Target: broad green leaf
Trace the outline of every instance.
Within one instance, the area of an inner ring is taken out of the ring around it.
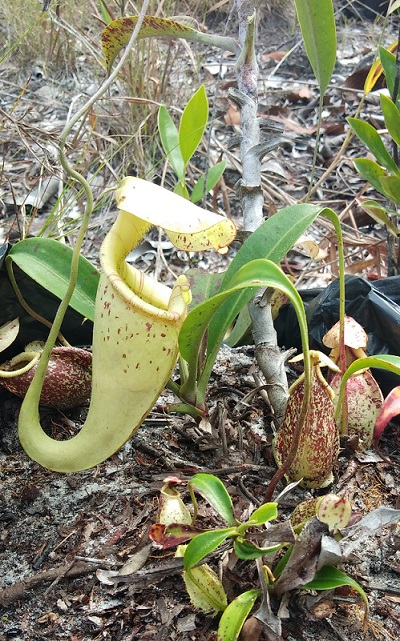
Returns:
[[[151,16],[145,16],[142,23],[137,40],[148,37],[157,38],[182,38],[191,41],[195,41],[210,45],[218,46],[237,54],[237,44],[233,38],[203,33],[184,24],[173,20]],[[110,72],[114,61],[119,52],[127,45],[138,21],[138,16],[120,18],[112,22],[106,27],[102,33],[102,48],[105,58],[107,66],[107,70]]]
[[[367,622],[369,610],[368,599],[366,594],[360,585],[353,579],[346,574],[335,567],[325,566],[319,570],[312,581],[300,587],[303,589],[318,590],[328,590],[337,588],[345,585],[350,587],[359,593],[363,600],[365,605],[365,611],[364,624]]]
[[[214,354],[207,353],[206,363],[199,378],[197,373],[198,361],[204,333],[209,326],[211,320],[222,304],[238,291],[244,289],[251,296],[261,287],[273,287],[279,289],[285,293],[291,301],[296,311],[303,339],[303,350],[307,349],[307,333],[304,306],[298,293],[292,284],[275,263],[266,259],[257,259],[242,267],[230,282],[230,289],[223,291],[194,309],[190,312],[184,322],[179,335],[179,343],[181,355],[189,363],[189,370],[187,379],[181,387],[181,393],[190,403],[203,402],[208,381],[219,345],[216,349]]]
[[[396,56],[390,51],[380,46],[379,51],[379,57],[384,71],[386,82],[389,92],[390,96],[393,96],[394,86],[396,74]]]
[[[28,238],[19,242],[13,246],[7,257],[7,263],[14,263],[40,285],[59,298],[63,298],[69,283],[71,261],[73,252],[71,248],[53,239],[39,237],[37,238]],[[79,265],[78,280],[69,305],[87,319],[94,320],[94,307],[99,277],[99,273],[93,265],[82,256],[79,257]]]
[[[299,300],[302,307],[301,299],[297,291],[277,265],[268,259],[256,259],[241,268],[230,282],[230,288],[219,293],[195,308],[190,312],[184,322],[179,335],[180,353],[189,364],[196,360],[203,335],[209,324],[212,317],[225,301],[238,291],[243,289],[248,290],[249,298],[260,288],[270,286],[283,290],[292,301],[294,299]]]
[[[400,145],[400,113],[398,108],[393,101],[389,97],[382,93],[380,97],[381,107],[384,117],[385,124],[388,131],[391,136],[397,145]]]
[[[324,210],[324,207],[308,204],[301,204],[284,208],[268,219],[255,231],[248,237],[232,261],[224,277],[221,290],[228,289],[230,281],[239,269],[254,259],[261,258],[267,258],[276,263],[280,262],[304,232]],[[254,295],[254,290],[240,292],[234,296],[218,310],[212,318],[208,331],[208,342],[207,346],[208,358],[215,358],[214,354],[222,342],[227,330],[241,310]]]
[[[256,545],[250,541],[239,536],[234,542],[234,551],[238,558],[245,560],[250,560],[259,558],[267,554],[271,554],[276,552],[280,550],[285,544],[283,543],[277,544],[273,546],[260,548]]]
[[[380,179],[381,184],[383,189],[393,203],[398,204],[400,203],[400,178],[397,176],[382,176]]]
[[[273,519],[276,519],[278,515],[277,503],[265,503],[255,510],[251,515],[248,522],[256,523],[257,525],[261,525]]]
[[[241,594],[231,602],[222,614],[217,633],[217,641],[236,641],[245,622],[256,600],[260,594],[260,590],[250,590]]]
[[[184,556],[184,569],[187,570],[193,567],[205,557],[212,552],[224,541],[230,536],[236,532],[236,528],[228,528],[208,531],[198,535],[191,540],[186,549]]]
[[[208,101],[204,85],[202,85],[191,98],[184,109],[180,122],[179,129],[179,145],[185,167],[200,143],[208,121]]]
[[[386,212],[386,208],[379,203],[375,201],[371,200],[367,200],[360,203],[362,208],[365,210],[367,214],[382,226],[386,226],[388,230],[392,235],[397,236],[400,234],[397,228],[389,217]]]
[[[363,178],[367,181],[380,193],[387,196],[383,189],[380,178],[387,175],[386,171],[379,165],[374,161],[370,159],[364,158],[352,159],[356,169]]]
[[[223,519],[231,526],[238,525],[233,513],[232,500],[221,480],[214,475],[200,473],[193,476],[189,482],[192,488],[203,496],[214,508]]]
[[[400,376],[400,356],[384,354],[379,354],[377,355],[369,356],[358,359],[351,364],[347,369],[343,377],[341,385],[344,385],[350,376],[363,369],[368,368],[382,368]]]
[[[206,189],[206,193],[209,193],[214,187],[217,183],[221,177],[225,169],[227,161],[223,160],[208,169],[207,176]],[[204,173],[194,186],[190,198],[190,200],[195,203],[199,201],[203,198],[204,192],[204,182],[205,178]]]
[[[6,350],[15,340],[19,332],[20,327],[18,318],[12,320],[7,322],[0,327],[0,352]]]
[[[354,118],[347,118],[348,121],[351,127],[358,137],[364,144],[374,155],[378,163],[394,174],[399,174],[398,168],[392,157],[387,150],[382,139],[375,128],[367,122]]]
[[[295,0],[295,6],[307,55],[316,78],[320,87],[321,93],[324,94],[326,90],[334,69],[336,58],[336,28],[332,0]]]
[[[192,299],[189,305],[189,310],[197,306],[217,293],[221,285],[223,274],[219,273],[214,273],[207,271],[204,269],[192,268],[185,272],[185,275],[189,281]]]
[[[165,153],[179,181],[183,182],[185,178],[185,166],[179,146],[179,132],[168,111],[165,106],[161,106],[158,113],[158,126],[161,142]]]

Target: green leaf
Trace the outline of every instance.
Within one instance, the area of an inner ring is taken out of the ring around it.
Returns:
[[[223,160],[208,169],[207,176],[206,189],[206,193],[209,193],[214,187],[220,179],[225,169],[227,161]],[[191,194],[190,199],[194,204],[199,201],[203,198],[204,190],[204,185],[205,175],[203,174],[199,179],[194,186]]]
[[[365,158],[352,159],[356,169],[363,178],[367,181],[380,193],[386,196],[388,195],[385,193],[380,180],[382,177],[387,175],[386,171],[379,165],[375,161]]]
[[[381,184],[383,189],[393,203],[398,204],[400,203],[400,178],[396,176],[382,176],[380,179]]]
[[[176,194],[187,200],[189,200],[190,199],[188,190],[184,182],[178,182],[173,191]]]
[[[340,388],[338,399],[335,412],[335,419],[336,421],[343,403],[344,396],[347,380],[354,374],[363,369],[370,368],[384,369],[400,376],[400,356],[383,354],[377,354],[379,355],[369,356],[355,360],[347,369],[342,378]]]
[[[346,585],[357,591],[363,599],[365,606],[365,623],[368,618],[369,610],[367,595],[359,584],[345,573],[334,567],[326,566],[319,570],[312,581],[304,585],[299,587],[303,589],[318,590],[328,590],[337,588]]]
[[[278,515],[277,503],[265,503],[255,510],[251,515],[248,522],[255,523],[261,525],[273,519],[276,519]]]
[[[104,1],[102,0],[98,0],[100,8],[100,10],[103,22],[107,25],[108,25],[112,22],[112,18],[108,10]]]
[[[364,121],[354,118],[348,118],[347,120],[351,127],[358,137],[364,144],[374,155],[378,163],[394,174],[399,174],[398,167],[386,148],[381,137],[372,125]]]
[[[384,72],[388,89],[391,96],[393,96],[395,78],[396,76],[396,56],[392,53],[383,47],[379,47],[379,56]]]
[[[245,560],[250,560],[259,558],[266,554],[271,554],[276,552],[280,550],[285,544],[283,543],[277,544],[273,546],[261,548],[256,545],[250,541],[239,536],[234,542],[234,551],[238,558]]]
[[[198,535],[191,540],[186,549],[184,556],[184,569],[189,570],[202,560],[205,557],[212,552],[224,541],[232,534],[236,533],[236,528],[227,528],[204,532]]]
[[[192,299],[189,305],[189,310],[195,307],[217,293],[221,285],[223,277],[223,274],[210,272],[203,269],[193,268],[186,271],[185,274],[189,281]]]
[[[179,132],[168,111],[165,106],[161,106],[158,113],[158,126],[161,142],[165,153],[180,183],[185,181],[185,166],[179,146]]]
[[[321,93],[324,94],[326,90],[335,66],[336,56],[336,28],[332,0],[295,0],[296,10],[307,55],[316,78],[320,87]]]
[[[39,237],[37,238],[28,238],[19,242],[13,246],[7,257],[7,264],[14,263],[40,285],[59,298],[63,298],[69,283],[71,261],[73,252],[71,248],[53,239]],[[69,305],[87,319],[94,320],[94,307],[99,277],[99,273],[93,265],[82,256],[79,257],[79,265],[78,280]]]
[[[285,293],[291,301],[295,309],[298,319],[303,342],[303,351],[308,348],[307,335],[307,327],[303,303],[297,291],[289,280],[275,263],[266,259],[257,259],[242,267],[230,282],[230,289],[223,291],[197,307],[189,313],[182,326],[179,336],[179,345],[181,354],[188,364],[188,376],[180,389],[182,397],[189,402],[196,404],[204,401],[207,384],[219,345],[213,355],[207,354],[206,364],[198,381],[198,358],[201,352],[204,334],[210,324],[211,320],[223,303],[237,292],[243,289],[252,297],[260,287],[273,287],[279,289]]]
[[[6,350],[15,340],[19,332],[20,327],[18,318],[12,320],[7,322],[0,327],[0,352]]]
[[[400,145],[400,113],[398,108],[395,104],[389,97],[382,93],[380,97],[381,106],[384,117],[386,127],[389,133],[397,145]]]
[[[227,337],[225,335],[224,342],[225,344],[232,347],[236,346],[241,341],[245,340],[245,337],[250,334],[252,322],[247,306],[244,306],[240,312],[236,320],[232,330]]]
[[[227,289],[231,280],[239,269],[251,261],[258,258],[266,258],[278,264],[309,226],[314,222],[318,215],[323,213],[324,207],[308,204],[301,204],[287,207],[279,211],[275,215],[268,219],[255,231],[248,237],[232,261],[224,277],[221,287],[221,291]],[[208,332],[208,342],[207,346],[208,358],[215,358],[214,352],[219,349],[227,330],[241,310],[251,298],[254,292],[244,291],[237,294],[221,307],[212,318]]]
[[[260,594],[260,590],[250,590],[243,593],[231,602],[222,614],[218,629],[217,637],[217,641],[236,641],[245,622],[256,600]]]
[[[299,300],[302,306],[299,294],[289,280],[275,263],[266,259],[256,259],[241,268],[230,282],[230,288],[216,295],[195,308],[190,312],[184,322],[179,335],[180,352],[184,359],[189,363],[196,361],[203,335],[215,313],[225,301],[238,291],[243,289],[247,290],[247,296],[249,300],[259,288],[271,286],[282,290],[292,300]]]
[[[192,97],[187,104],[181,118],[179,128],[179,146],[185,166],[188,162],[200,143],[208,121],[208,102],[204,86],[202,85]]]
[[[236,526],[237,522],[234,516],[232,502],[231,498],[221,480],[214,475],[200,473],[193,476],[189,482],[191,487],[202,495],[214,508],[223,519],[231,526]]]
[[[386,226],[388,230],[392,235],[397,236],[400,234],[397,228],[389,217],[386,212],[386,208],[379,203],[375,201],[371,200],[367,200],[360,202],[361,206],[371,218],[372,218],[382,226]]]

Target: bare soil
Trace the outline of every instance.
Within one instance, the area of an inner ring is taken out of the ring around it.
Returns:
[[[204,437],[189,418],[167,414],[167,405],[174,399],[166,392],[140,430],[121,451],[95,469],[68,475],[51,473],[27,458],[17,439],[18,400],[5,393],[1,396],[0,509],[0,640],[124,641],[137,640],[215,641],[218,620],[198,613],[190,603],[181,575],[181,568],[172,555],[149,546],[148,529],[157,519],[158,498],[163,479],[171,474],[186,480],[198,470],[219,475],[233,496],[237,518],[243,518],[250,506],[260,501],[275,470],[271,447],[272,434],[270,410],[258,394],[247,400],[245,395],[254,390],[254,351],[252,346],[222,350],[211,382],[208,399],[213,433]],[[279,145],[264,160],[263,179],[269,213],[306,194],[316,120],[316,87],[298,36],[276,17],[261,22],[259,39],[260,89],[260,115],[283,125],[285,131]],[[400,625],[400,531],[389,526],[362,544],[345,570],[367,591],[370,613],[367,631],[362,628],[363,605],[355,591],[343,588],[323,595],[322,602],[296,592],[282,604],[273,599],[272,608],[282,614],[284,641],[326,641],[398,640]],[[46,144],[51,165],[54,145],[72,99],[91,84],[90,70],[84,61],[71,80],[38,73],[23,96],[23,110],[2,130],[4,158],[15,193],[28,193],[27,177],[35,167],[35,155],[42,161]],[[363,184],[350,163],[351,156],[363,153],[356,143],[315,195],[340,212],[351,202],[346,225],[350,272],[373,278],[387,276],[386,238],[380,227],[366,220],[355,198]],[[399,426],[391,425],[380,442],[385,460],[359,458],[344,442],[331,491],[345,493],[360,516],[382,505],[399,508]],[[360,89],[344,88],[345,81],[374,52],[381,30],[368,22],[341,22],[339,32],[339,60],[328,96],[317,179],[343,142],[346,126],[345,117],[353,114]],[[238,129],[233,106],[227,102],[226,90],[233,81],[233,66],[227,58],[223,79],[217,83],[213,75],[214,56],[208,56],[202,72],[217,112],[214,134],[224,147]],[[231,560],[223,578],[229,598],[258,585],[254,564]],[[42,423],[51,434],[70,437],[84,420],[85,408],[64,414],[42,409]],[[288,268],[295,274],[305,269],[307,286],[326,284],[335,274],[330,270],[311,267],[300,249],[291,255]],[[8,113],[22,87],[24,74],[8,69],[0,73],[2,89],[1,108]],[[84,252],[92,259],[111,217],[108,209],[97,212]],[[239,224],[233,185],[241,174],[234,152],[230,153],[225,189]],[[5,204],[1,224],[5,238],[15,217],[15,207],[5,180],[1,187]],[[280,505],[279,520],[286,520],[297,503],[312,494],[296,488]],[[241,638],[245,641],[267,638],[253,619]],[[222,525],[204,504],[199,515],[205,526]],[[372,96],[363,109],[368,118],[380,118]],[[226,562],[225,551],[217,552],[209,562],[216,569]],[[154,253],[140,255],[141,266],[154,268]],[[278,68],[276,53],[294,47],[293,52]],[[211,258],[203,258],[202,267],[224,269]],[[131,557],[139,561],[137,567],[118,574]],[[385,35],[385,45],[395,40],[394,28]],[[315,228],[314,236],[330,238],[325,229]],[[218,26],[218,16],[211,16],[209,28]],[[172,260],[177,268],[183,258],[173,253]],[[225,203],[220,193],[217,208]]]

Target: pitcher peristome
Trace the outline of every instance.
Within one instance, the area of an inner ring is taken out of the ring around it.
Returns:
[[[57,441],[46,435],[40,424],[38,408],[41,389],[31,385],[22,404],[19,421],[19,435],[23,448],[30,457],[46,468],[61,472],[73,472],[93,467],[117,451],[141,425],[169,378],[178,357],[178,334],[186,315],[186,308],[190,298],[189,284],[185,276],[179,276],[172,290],[126,263],[125,258],[138,243],[152,224],[163,227],[174,244],[188,251],[201,251],[213,247],[222,253],[235,236],[235,227],[231,221],[199,207],[170,192],[137,178],[125,178],[116,193],[118,207],[122,210],[99,250],[102,270],[96,299],[93,344],[93,379],[91,400],[87,418],[79,433],[68,441]]]

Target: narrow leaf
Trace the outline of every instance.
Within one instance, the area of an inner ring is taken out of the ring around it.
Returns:
[[[390,55],[392,52],[397,50],[397,40],[388,47],[388,51],[382,48],[381,47],[380,52],[381,59],[378,58],[373,64],[367,76],[366,80],[364,84],[364,92],[368,93],[373,90],[378,80],[383,72],[382,58],[382,50]],[[394,61],[393,66],[393,70],[395,71],[395,57],[393,56]],[[392,66],[392,61],[391,61],[389,66]],[[383,57],[385,57],[384,53]],[[392,87],[393,89],[393,82]]]
[[[385,170],[373,160],[365,158],[352,159],[356,169],[363,178],[367,181],[380,193],[386,196],[388,195],[385,192],[381,183],[380,178],[387,175]]]
[[[382,176],[380,179],[381,184],[383,189],[393,203],[398,204],[400,203],[400,178],[396,176]]]
[[[295,0],[296,10],[307,55],[320,88],[322,95],[326,90],[335,66],[336,56],[336,31],[334,13],[332,0]]]
[[[221,285],[223,274],[210,272],[203,269],[193,268],[185,272],[185,275],[188,279],[190,286],[192,299],[188,309],[191,309],[208,299],[217,293]]]
[[[193,489],[201,494],[214,508],[223,519],[231,526],[235,526],[237,522],[234,516],[232,502],[231,498],[221,480],[217,477],[213,475],[200,473],[193,476],[189,482]]]
[[[390,49],[394,50],[394,45],[397,45],[397,42],[389,48],[389,50],[382,47],[379,48],[379,57],[384,71],[386,82],[390,95],[393,96],[395,79],[396,75],[396,57]]]
[[[400,113],[398,108],[395,104],[389,97],[382,93],[380,97],[381,107],[384,117],[386,127],[389,133],[397,145],[400,145]]]
[[[384,369],[400,376],[400,356],[381,354],[370,356],[358,359],[351,364],[347,369],[342,378],[338,398],[335,414],[335,420],[340,413],[340,410],[342,406],[347,382],[350,376],[363,369],[372,368]]]
[[[374,155],[378,163],[394,174],[398,174],[399,172],[398,168],[392,157],[387,150],[382,139],[375,128],[367,122],[354,118],[347,118],[348,121],[351,127],[358,137],[364,144]]]
[[[179,132],[168,111],[164,106],[161,106],[158,113],[158,126],[161,142],[165,153],[179,181],[183,182],[185,178],[185,170],[184,163],[179,146]]]
[[[228,289],[230,281],[239,269],[254,259],[261,258],[267,258],[274,262],[279,263],[304,232],[324,210],[325,208],[309,204],[301,204],[284,208],[268,219],[255,231],[248,237],[232,261],[224,277],[221,290]],[[241,310],[251,298],[254,292],[244,291],[238,293],[220,308],[212,318],[208,331],[208,338],[207,351],[211,358],[214,351],[219,348],[228,328]]]
[[[276,552],[282,548],[285,544],[283,543],[268,547],[259,547],[250,541],[246,539],[241,538],[237,538],[234,542],[234,551],[238,558],[245,560],[250,560],[259,558],[267,554],[271,554]]]
[[[227,528],[204,532],[198,535],[191,540],[186,549],[184,556],[184,569],[187,570],[193,567],[209,554],[213,552],[217,547],[231,535],[236,532],[236,528]]]
[[[182,115],[179,128],[179,146],[185,166],[188,162],[200,143],[208,121],[208,102],[204,86],[202,85],[192,97],[187,104]]]
[[[206,193],[209,193],[215,186],[220,179],[225,169],[227,161],[223,160],[208,169],[207,176],[206,189]],[[205,178],[204,173],[194,186],[190,198],[190,200],[195,203],[199,201],[203,198],[204,192],[204,182]]]
[[[367,200],[360,203],[362,207],[370,217],[383,226],[386,226],[389,232],[396,237],[400,234],[396,226],[389,217],[386,212],[386,208],[379,203],[375,201],[371,200]]]
[[[7,257],[7,263],[13,262],[36,282],[59,298],[63,298],[69,284],[70,271],[73,252],[71,248],[53,239],[39,237],[37,238],[28,238],[19,242],[13,246]],[[93,265],[82,256],[80,256],[79,263],[78,280],[70,302],[70,306],[85,317],[93,321],[94,317],[94,307],[99,277],[99,273]]]
[[[219,624],[217,636],[217,641],[236,641],[245,622],[256,600],[260,594],[260,590],[250,590],[240,595],[230,603],[223,613]]]
[[[359,584],[345,573],[334,567],[325,566],[319,570],[312,581],[300,587],[304,589],[317,590],[325,590],[334,589],[346,585],[352,588],[359,593],[363,600],[365,605],[365,610],[364,625],[366,625],[368,619],[369,609],[367,595]]]
[[[214,315],[224,302],[237,292],[244,289],[249,299],[261,287],[274,287],[282,290],[292,302],[302,307],[300,296],[292,284],[276,264],[268,260],[259,259],[250,262],[241,269],[230,282],[231,288],[218,294],[191,311],[184,322],[179,335],[179,343],[181,355],[188,363],[195,362],[199,353],[203,335]]]
[[[110,24],[111,23],[113,19],[104,1],[102,0],[98,0],[99,2],[100,10],[102,18],[102,19],[106,25]]]
[[[251,515],[248,522],[255,523],[261,525],[273,519],[277,518],[278,514],[277,503],[265,503],[255,510]]]

